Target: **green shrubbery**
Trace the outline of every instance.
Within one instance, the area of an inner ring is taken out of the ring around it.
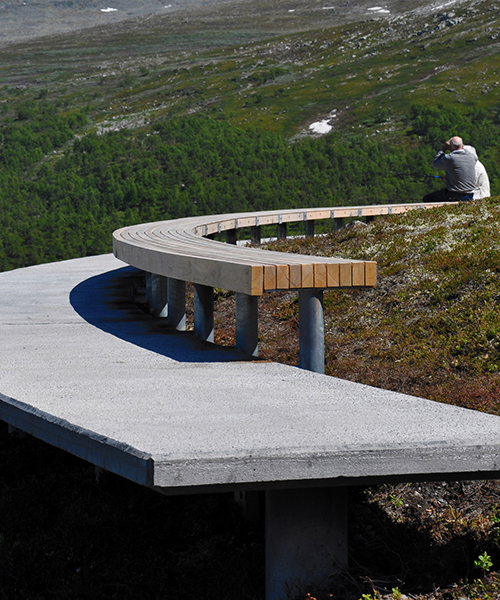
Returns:
[[[408,150],[404,144],[334,133],[318,139],[304,139],[292,144],[279,134],[235,127],[224,121],[198,116],[165,120],[143,130],[110,132],[105,134],[85,133],[86,111],[63,112],[44,100],[24,104],[19,108],[17,121],[6,119],[0,135],[0,223],[2,234],[0,249],[0,270],[110,251],[112,229],[138,222],[238,211],[338,205],[359,205],[416,201],[442,182],[424,175],[432,173],[430,164],[438,143],[452,135],[457,127],[467,135],[466,141],[475,144],[489,171],[493,190],[500,187],[500,171],[495,160],[499,138],[498,124],[482,110],[413,107],[409,133],[414,141]]]

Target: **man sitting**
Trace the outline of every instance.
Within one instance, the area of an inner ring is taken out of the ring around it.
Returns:
[[[461,200],[473,200],[476,180],[475,167],[478,158],[473,154],[464,150],[462,138],[455,136],[446,143],[436,156],[432,164],[434,168],[441,170],[445,170],[446,178],[446,188],[438,191],[427,194],[423,199],[424,202],[435,202],[452,201]]]

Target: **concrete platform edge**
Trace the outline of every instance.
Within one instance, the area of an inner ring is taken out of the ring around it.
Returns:
[[[132,447],[83,428],[74,425],[63,419],[57,418],[34,407],[11,398],[0,393],[0,420],[5,422],[43,441],[51,444],[108,471],[115,473],[139,484],[151,487],[153,483],[153,460],[151,456]]]
[[[429,479],[449,479],[458,478],[479,479],[498,478],[500,471],[500,445],[496,443],[461,446],[447,446],[437,445],[355,449],[348,449],[315,454],[313,461],[310,454],[283,451],[281,456],[264,455],[257,457],[239,456],[194,457],[190,460],[154,456],[154,487],[175,489],[180,487],[186,489],[199,485],[199,472],[203,473],[204,483],[208,489],[212,486],[261,489],[271,489],[295,487],[292,482],[300,482],[299,487],[315,486],[319,484],[331,486],[357,485],[363,482],[384,482],[392,478],[402,481],[411,481],[416,478]]]

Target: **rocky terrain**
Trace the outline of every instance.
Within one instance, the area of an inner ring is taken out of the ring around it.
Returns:
[[[204,20],[208,23],[217,15],[223,15],[235,23],[258,17],[263,19],[262,25],[277,32],[281,31],[340,25],[368,19],[389,19],[413,12],[429,14],[460,4],[460,0],[428,3],[421,0],[386,0],[380,5],[374,0],[364,0],[357,2],[350,0],[330,1],[307,0],[301,3],[294,0],[274,0],[267,2],[260,0],[144,0],[137,2],[131,0],[112,0],[108,2],[92,0],[5,0],[0,5],[0,44],[16,41],[28,40],[95,27],[113,28],[117,26],[134,26],[134,21],[146,18],[167,22],[192,18]]]

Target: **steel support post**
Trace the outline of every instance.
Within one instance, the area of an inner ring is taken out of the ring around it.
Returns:
[[[343,226],[344,222],[344,218],[340,217],[338,218],[334,218],[334,231],[339,231]]]
[[[194,330],[196,337],[202,340],[214,343],[214,298],[213,287],[199,284],[194,284]]]
[[[169,278],[168,279],[168,319],[169,325],[180,331],[184,331],[186,328],[186,285],[185,281]]]
[[[149,301],[150,311],[153,316],[162,317],[168,317],[168,280],[166,277],[155,274],[151,274],[150,279],[150,297]]]
[[[323,289],[305,289],[299,291],[299,331],[300,365],[301,368],[319,373],[325,373],[324,328]]]
[[[261,238],[261,227],[259,226],[255,226],[251,227],[251,243],[254,244],[260,244]]]
[[[305,235],[308,237],[313,237],[315,233],[315,221],[313,220],[307,220],[309,221],[305,221]]]
[[[242,352],[250,356],[258,357],[258,296],[252,296],[242,293],[236,292],[236,347]]]
[[[287,237],[287,223],[279,223],[277,226],[277,238],[280,239],[286,239]]]
[[[228,231],[227,229],[225,233],[226,237],[226,243],[236,245],[237,243],[237,229],[229,229]]]
[[[326,587],[331,577],[347,566],[347,489],[343,487],[273,490],[266,491],[265,527],[266,579],[266,600],[286,600],[293,597],[305,597],[309,584],[319,587]]]
[[[146,305],[150,310],[152,303],[152,280],[153,274],[149,272],[145,272],[145,291]]]

